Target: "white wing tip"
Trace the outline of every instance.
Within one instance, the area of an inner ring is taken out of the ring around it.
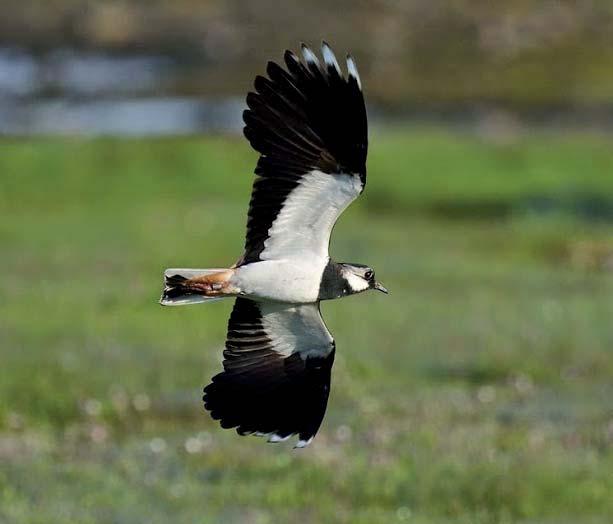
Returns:
[[[291,438],[294,434],[284,436],[271,432],[269,433],[256,431],[256,432],[245,433],[245,435],[252,435],[258,437],[262,437],[267,438],[267,443],[275,443],[284,442]],[[298,440],[293,449],[304,448],[310,445],[314,437],[313,436],[308,439],[304,440],[305,439]]]
[[[285,436],[281,436],[277,434],[272,434],[268,439],[269,444],[270,443],[276,443],[285,441],[290,438],[291,435]]]
[[[327,42],[323,41],[321,47],[324,64],[329,68],[331,67],[335,69],[339,76],[343,76],[340,66],[331,48]],[[362,90],[361,80],[356,63],[352,56],[348,54],[346,60],[347,68],[349,77],[354,79],[359,89]],[[317,56],[306,44],[302,43],[301,46],[302,55],[306,63],[320,67],[320,62]],[[299,61],[297,57],[291,52],[289,54],[294,61]]]
[[[310,64],[314,64],[318,66],[319,66],[319,61],[317,57],[313,51],[307,46],[303,43],[301,46],[303,56],[306,62]]]
[[[349,76],[351,79],[352,77],[355,79],[359,89],[362,89],[360,76],[359,75],[355,61],[351,55],[347,55],[347,59],[346,59]]]
[[[326,41],[322,41],[322,53],[325,65],[329,67],[333,67],[341,77],[342,75],[341,70],[337,60],[332,50]]]
[[[296,445],[295,444],[294,449],[300,449],[309,446],[313,439],[313,437],[308,438],[310,439],[304,440],[302,439],[298,441]]]

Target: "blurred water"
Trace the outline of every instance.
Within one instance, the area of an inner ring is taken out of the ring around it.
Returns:
[[[146,92],[164,87],[164,80],[171,75],[173,64],[169,58],[158,56],[110,56],[97,53],[77,53],[71,50],[57,50],[52,53],[47,60],[47,70],[52,71],[53,77],[48,79],[64,92],[88,95],[113,94],[120,92],[131,93]]]
[[[38,68],[34,59],[28,54],[17,49],[0,49],[0,97],[31,95],[36,89],[37,84]]]
[[[0,48],[0,133],[22,135],[41,134],[134,135],[183,134],[202,132],[238,133],[242,127],[243,102],[237,98],[214,100],[173,96],[166,93],[167,84],[176,66],[168,57],[143,55],[113,55],[96,52],[78,52],[68,49],[53,50],[42,56],[37,56],[17,48]]]
[[[0,134],[9,135],[62,134],[87,135],[168,135],[200,133],[240,133],[242,126],[242,112],[245,106],[243,97],[202,98],[181,96],[176,84],[185,81],[185,66],[169,56],[146,54],[120,54],[63,48],[51,49],[39,54],[15,47],[0,48]],[[613,132],[613,107],[537,108],[522,114],[487,103],[461,104],[442,106],[425,102],[416,103],[412,106],[380,108],[369,98],[369,121],[375,125],[404,125],[408,122],[441,125],[475,133],[487,140],[504,143],[513,142],[517,136],[533,128],[556,129],[574,129]],[[190,63],[189,71],[206,71],[207,63]],[[188,91],[199,92],[193,88]]]
[[[135,136],[148,135],[173,135],[203,132],[210,133],[239,133],[242,128],[242,111],[245,105],[241,99],[227,99],[210,101],[188,98],[157,97],[153,98],[105,99],[85,100],[81,99],[59,98],[27,101],[0,99],[0,133],[19,135],[46,134],[111,135]]]
[[[114,55],[97,52],[76,51],[62,48],[37,56],[18,48],[0,48],[0,97],[13,96],[43,96],[49,92],[65,96],[91,96],[110,95],[120,93],[133,94],[163,89],[165,79],[172,76],[173,62],[168,57],[144,55]]]

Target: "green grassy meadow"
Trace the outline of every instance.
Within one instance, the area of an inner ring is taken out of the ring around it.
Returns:
[[[201,389],[219,369],[231,301],[183,308],[162,308],[157,304],[164,267],[216,267],[232,264],[241,253],[255,155],[241,138],[1,140],[0,145],[0,359],[0,522],[7,523],[373,523],[609,523],[613,514],[613,157],[610,136],[534,134],[503,144],[470,135],[427,129],[406,129],[372,133],[367,191],[341,218],[331,241],[333,258],[370,264],[391,294],[370,293],[322,305],[323,314],[338,346],[327,416],[311,448],[299,450],[221,429],[201,408]]]

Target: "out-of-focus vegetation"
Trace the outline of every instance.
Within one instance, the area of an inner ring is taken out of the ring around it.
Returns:
[[[361,522],[474,523],[527,522],[606,523],[613,513],[613,385],[613,253],[611,207],[613,200],[613,157],[608,139],[588,136],[533,136],[508,144],[490,144],[478,138],[422,130],[373,135],[367,192],[344,216],[335,231],[331,250],[337,259],[372,264],[391,295],[367,294],[323,305],[323,311],[338,347],[329,408],[323,427],[310,448],[299,451],[221,430],[201,409],[200,389],[219,368],[230,301],[189,308],[161,309],[157,304],[162,269],[168,266],[215,266],[233,263],[241,251],[254,154],[238,139],[3,141],[0,159],[0,241],[2,256],[0,296],[0,521],[15,523]]]
[[[356,56],[369,89],[370,102],[397,107],[408,104],[423,106],[454,103],[501,102],[513,107],[527,109],[580,106],[584,109],[613,102],[613,6],[612,2],[582,1],[509,0],[504,2],[478,2],[467,0],[451,2],[374,0],[357,2],[350,0],[285,1],[281,9],[276,2],[228,0],[123,1],[95,2],[80,0],[27,0],[18,3],[0,0],[0,45],[24,47],[43,57],[55,49],[105,50],[110,52],[155,53],[174,57],[182,67],[167,76],[159,91],[201,96],[236,94],[242,95],[251,84],[254,71],[260,71],[267,60],[280,57],[283,49],[296,46],[301,38],[316,46],[321,38],[329,40],[340,54],[350,51]],[[47,74],[55,74],[50,62]]]

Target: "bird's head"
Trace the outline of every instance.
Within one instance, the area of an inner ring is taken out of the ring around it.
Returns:
[[[375,273],[373,269],[365,265],[342,263],[341,266],[342,275],[346,282],[350,292],[350,294],[357,293],[371,289],[377,290],[387,294],[388,290],[375,279]]]

